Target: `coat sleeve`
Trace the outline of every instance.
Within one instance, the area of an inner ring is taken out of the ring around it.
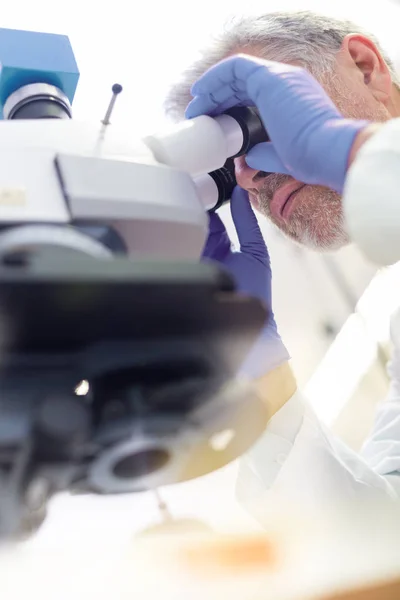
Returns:
[[[305,502],[308,507],[314,503],[318,506],[323,502],[333,503],[337,500],[355,499],[368,501],[376,495],[396,499],[400,496],[400,312],[396,312],[391,321],[391,336],[394,348],[389,370],[391,380],[388,397],[379,405],[373,429],[359,454],[349,448],[320,422],[299,390],[290,399],[271,419],[264,435],[240,461],[237,488],[238,500],[261,521],[265,494],[278,493],[279,497],[287,496],[288,501]],[[370,139],[357,157],[350,171],[344,194],[344,204],[349,193],[356,194],[364,201],[376,203],[376,197],[390,201],[388,207],[396,206],[396,198],[400,203],[400,119],[394,119],[382,126],[377,134]]]
[[[291,500],[296,497],[296,502],[304,502],[308,508],[314,503],[317,507],[324,503],[357,499],[373,501],[375,496],[397,499],[400,495],[400,310],[391,319],[391,335],[394,346],[393,356],[389,368],[391,380],[388,396],[379,406],[373,429],[360,453],[355,452],[347,446],[320,422],[302,394],[298,390],[270,421],[263,436],[247,454],[241,458],[236,490],[239,502],[259,520],[263,521],[264,500],[266,494],[276,493]]]

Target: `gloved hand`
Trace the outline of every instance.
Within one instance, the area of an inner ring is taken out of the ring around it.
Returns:
[[[320,84],[305,69],[243,55],[238,55],[222,61],[208,70],[192,87],[193,100],[186,109],[186,117],[191,118],[204,114],[215,116],[236,105],[257,106],[271,142],[256,145],[247,155],[246,162],[252,168],[262,171],[287,174],[304,183],[323,185],[342,193],[351,148],[358,132],[369,124],[365,121],[359,121],[343,118]]]
[[[232,217],[237,233],[240,245],[240,251],[236,252],[231,250],[231,242],[224,226],[219,216],[215,213],[210,213],[209,234],[203,253],[203,259],[217,261],[227,269],[233,276],[239,291],[263,301],[269,309],[271,305],[271,281],[272,277],[269,254],[247,194],[243,189],[236,187],[233,192],[230,205]],[[242,366],[240,373],[250,378],[258,378],[289,360],[289,355],[278,333],[274,317],[272,313],[257,342]]]

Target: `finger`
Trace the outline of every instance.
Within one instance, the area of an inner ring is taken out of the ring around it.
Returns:
[[[205,94],[194,97],[185,110],[185,118],[190,119],[205,114],[212,116],[220,114],[234,106],[253,106],[254,102],[249,98],[245,92],[240,92],[232,94],[231,90],[223,89],[219,95],[218,93],[219,100],[217,100],[214,94]]]
[[[270,142],[266,142],[255,145],[246,155],[245,160],[248,166],[253,169],[263,171],[269,173],[274,173],[287,174],[291,175],[291,171],[287,168],[279,157],[272,143]]]
[[[209,234],[219,234],[226,233],[226,228],[218,214],[215,212],[210,212],[209,215]]]
[[[186,118],[192,118],[204,114],[216,115],[233,106],[239,105],[254,106],[254,100],[248,95],[247,88],[247,79],[252,74],[260,67],[256,59],[252,59],[248,57],[236,56],[225,60],[212,67],[201,77],[195,83],[191,89],[191,93],[194,98],[187,108],[185,114]]]
[[[202,253],[202,257],[217,260],[223,260],[227,253],[230,251],[231,243],[223,223],[219,216],[215,213],[209,213],[209,234]]]
[[[240,90],[245,91],[247,78],[253,74],[264,62],[249,56],[243,55],[237,55],[221,61],[206,71],[193,85],[191,89],[192,95],[197,95],[213,93],[226,86],[236,92]]]
[[[269,254],[255,214],[252,208],[247,192],[238,186],[236,186],[231,197],[231,211],[232,217],[237,233],[240,245],[241,252],[246,253],[260,260],[265,264],[269,264]]]

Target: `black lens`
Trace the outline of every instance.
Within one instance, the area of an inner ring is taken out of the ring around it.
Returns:
[[[226,114],[234,118],[242,129],[243,137],[243,143],[241,148],[237,154],[233,158],[246,154],[254,146],[259,143],[269,141],[269,137],[266,131],[257,108],[253,107],[236,106],[224,112]]]
[[[235,174],[235,168],[233,159],[229,158],[226,162],[223,167],[208,174],[214,181],[218,190],[218,200],[216,204],[209,212],[214,212],[222,205],[230,200],[233,190],[237,184]]]

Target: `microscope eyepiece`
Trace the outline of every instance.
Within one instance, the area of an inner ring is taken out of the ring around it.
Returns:
[[[268,141],[268,136],[258,112],[254,107],[235,107],[214,118],[206,115],[183,121],[177,125],[172,125],[159,133],[147,137],[143,140],[152,152],[155,159],[160,163],[187,172],[193,177],[198,177],[222,168],[227,159],[245,154],[251,148],[258,143]]]
[[[213,210],[217,210],[221,205],[230,200],[234,188],[237,184],[235,174],[235,169],[233,159],[228,159],[222,168],[208,174],[214,181],[218,191],[218,199],[216,205],[213,206]]]
[[[228,158],[223,167],[214,171],[210,172],[205,176],[195,179],[196,186],[206,210],[213,212],[230,200],[234,188],[237,184],[235,175],[234,158],[244,155],[253,147],[257,144],[268,141],[269,137],[264,127],[257,109],[246,107],[233,107],[217,118],[224,130],[227,140],[232,141],[238,138],[238,128],[240,128],[240,137],[241,145],[239,150],[232,157]],[[227,120],[226,117],[231,117],[234,121]]]
[[[254,145],[270,140],[264,126],[258,111],[255,107],[238,106],[231,108],[214,118],[206,115],[183,121],[178,125],[174,125],[159,133],[147,137],[143,140],[159,163],[187,172],[194,180],[200,200],[206,210],[215,210],[230,199],[232,191],[236,184],[232,159],[246,154]]]
[[[269,138],[257,109],[253,107],[237,106],[227,110],[224,114],[233,118],[239,126],[241,130],[243,138],[242,145],[239,151],[233,156],[230,158],[234,158],[246,154],[256,144],[269,141]]]
[[[205,209],[208,211],[213,212],[230,200],[234,188],[237,184],[235,174],[235,168],[233,159],[228,159],[225,164],[221,168],[194,179],[197,191]]]

